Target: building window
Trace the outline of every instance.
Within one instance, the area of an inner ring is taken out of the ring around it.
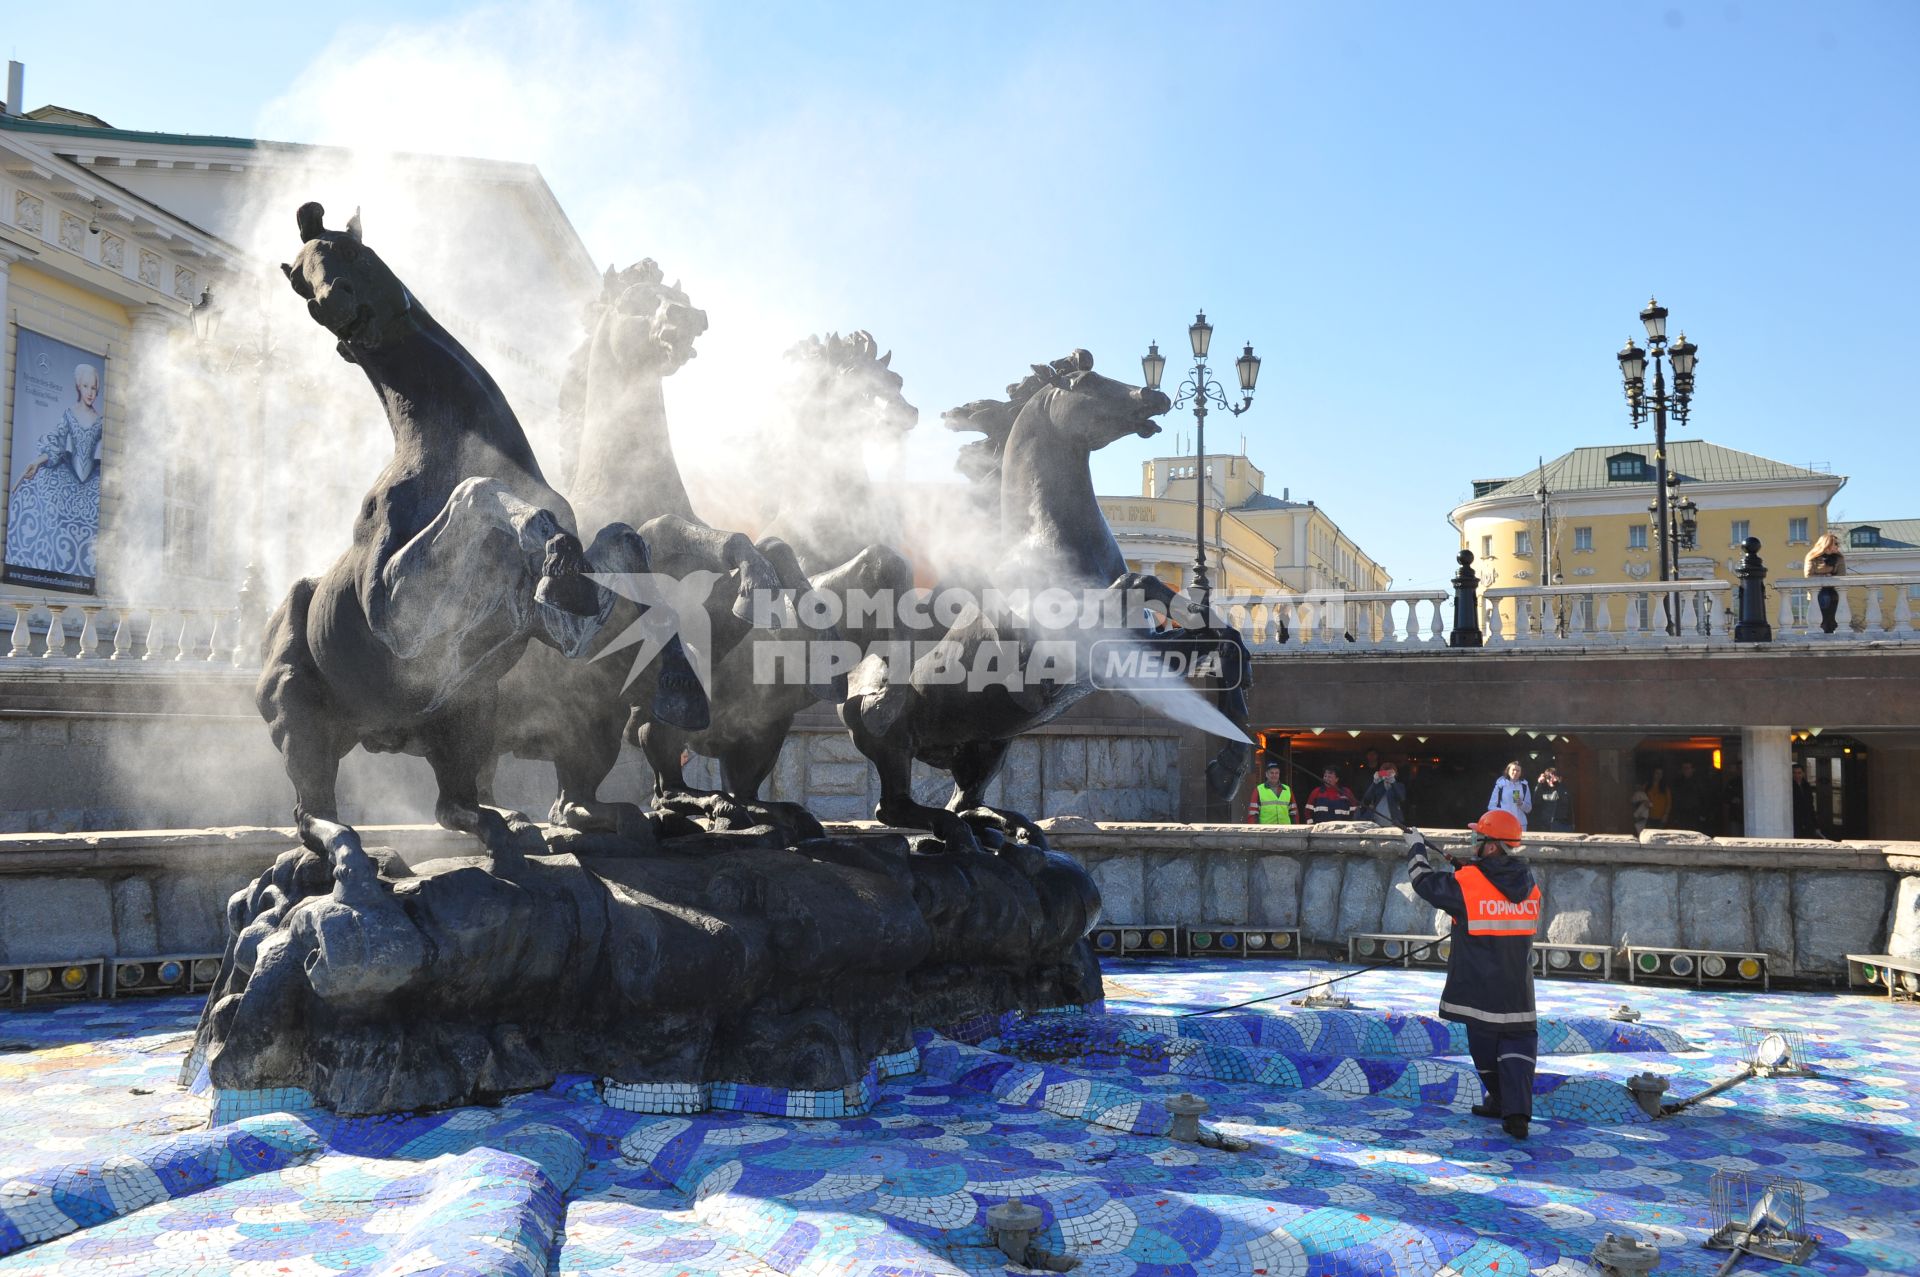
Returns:
[[[1518,556],[1531,556],[1531,535],[1530,530],[1521,529],[1514,533],[1514,553]]]
[[[1593,548],[1593,529],[1589,526],[1580,526],[1573,529],[1574,543],[1573,547],[1575,552],[1591,552]]]
[[[1870,548],[1877,547],[1880,543],[1880,530],[1874,526],[1861,526],[1849,530],[1849,545],[1854,548]]]
[[[168,573],[183,576],[206,576],[211,574],[211,540],[207,514],[200,501],[201,491],[190,470],[180,463],[169,463],[165,469],[163,480],[164,521],[163,526],[163,562]]]
[[[1731,520],[1731,544],[1736,547],[1742,546],[1750,535],[1750,520],[1745,519]]]
[[[1644,481],[1647,477],[1646,459],[1641,453],[1621,453],[1608,457],[1608,481]]]
[[[1809,518],[1801,517],[1799,518],[1790,518],[1788,524],[1788,543],[1793,544],[1806,544],[1809,540]]]
[[[1481,539],[1481,546],[1480,557],[1483,559],[1491,559],[1493,556],[1493,539],[1491,535],[1483,535]]]
[[[1628,549],[1633,550],[1646,550],[1648,543],[1648,527],[1637,523],[1629,526],[1628,533]]]

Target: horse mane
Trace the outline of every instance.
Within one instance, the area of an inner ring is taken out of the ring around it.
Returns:
[[[1094,357],[1084,349],[1078,349],[1047,364],[1035,364],[1027,377],[1007,387],[1007,400],[982,399],[970,402],[941,414],[947,429],[981,434],[986,437],[962,445],[955,468],[971,482],[998,490],[1000,464],[1015,423],[1028,402],[1043,388],[1062,385],[1065,375],[1092,370]]]
[[[816,335],[811,335],[797,343],[785,353],[787,359],[797,362],[818,362],[837,373],[862,365],[874,365],[883,369],[889,366],[892,352],[881,355],[876,341],[868,330],[857,330],[844,337],[836,332],[828,334],[824,339]]]
[[[642,285],[658,286],[664,281],[664,271],[653,259],[648,258],[617,272],[611,263],[603,276],[601,294],[582,309],[582,320],[585,336],[568,358],[559,389],[559,409],[563,423],[569,428],[577,430],[584,415],[589,358],[596,332],[604,315],[629,288]]]

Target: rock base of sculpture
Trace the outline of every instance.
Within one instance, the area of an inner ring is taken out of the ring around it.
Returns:
[[[182,1080],[215,1091],[217,1118],[308,1102],[348,1116],[463,1105],[551,1085],[563,1074],[598,1079],[604,1099],[622,1108],[683,1112],[710,1106],[773,1111],[858,1104],[863,1087],[912,1065],[913,1031],[991,1013],[1090,1003],[1101,997],[1100,974],[1084,937],[1099,915],[1099,893],[1075,861],[1020,844],[989,855],[926,854],[895,833],[819,838],[784,847],[766,830],[672,838],[619,855],[605,850],[529,857],[508,866],[465,856],[410,865],[378,851],[379,884],[341,898],[324,860],[303,848],[290,851],[229,905],[229,944]]]

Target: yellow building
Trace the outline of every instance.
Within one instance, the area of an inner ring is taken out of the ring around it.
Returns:
[[[1630,444],[1578,448],[1511,478],[1475,480],[1473,496],[1449,514],[1463,548],[1472,551],[1483,589],[1559,585],[1629,585],[1658,578],[1658,544],[1647,509],[1655,494],[1655,461],[1650,439]],[[1763,559],[1774,574],[1795,574],[1811,540],[1828,529],[1827,504],[1846,482],[1844,477],[1780,462],[1702,440],[1668,441],[1668,469],[1680,479],[1673,492],[1698,509],[1694,542],[1677,550],[1677,579],[1734,581],[1746,537],[1759,537]]]
[[[1286,489],[1278,498],[1265,492],[1265,474],[1244,455],[1209,454],[1205,459],[1206,507],[1204,524],[1210,582],[1216,591],[1228,593],[1303,593],[1332,590],[1379,591],[1389,589],[1392,577],[1363,551],[1314,501],[1295,502]],[[1190,457],[1159,457],[1144,463],[1139,496],[1103,496],[1098,499],[1129,566],[1184,590],[1195,554],[1197,461]]]

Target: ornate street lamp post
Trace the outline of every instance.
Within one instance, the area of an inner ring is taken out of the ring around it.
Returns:
[[[1642,351],[1631,337],[1617,356],[1632,422],[1636,430],[1651,414],[1655,430],[1656,489],[1654,526],[1658,529],[1658,569],[1661,582],[1673,579],[1674,558],[1666,531],[1669,525],[1666,433],[1669,409],[1680,426],[1684,427],[1689,415],[1698,347],[1688,341],[1683,331],[1670,346],[1666,334],[1668,311],[1652,298],[1640,314],[1648,339],[1648,348]],[[1670,359],[1675,380],[1671,396],[1667,389],[1662,358]],[[1670,596],[1667,601],[1669,634],[1677,629]],[[1654,360],[1651,389],[1644,382],[1648,355]]]
[[[1665,478],[1665,525],[1661,523],[1661,501],[1649,502],[1647,508],[1654,536],[1664,538],[1670,550],[1677,575],[1679,550],[1697,548],[1698,508],[1692,498],[1680,496],[1680,475],[1669,472]]]
[[[1207,564],[1205,528],[1207,473],[1204,431],[1209,403],[1237,417],[1250,408],[1261,362],[1248,343],[1235,363],[1242,399],[1238,406],[1231,405],[1219,383],[1211,378],[1207,361],[1213,329],[1202,310],[1188,329],[1195,365],[1172,402],[1176,408],[1191,404],[1196,420],[1196,561],[1189,595],[1200,626],[1211,625],[1211,589]],[[1159,390],[1166,362],[1154,342],[1141,360],[1146,389]]]

